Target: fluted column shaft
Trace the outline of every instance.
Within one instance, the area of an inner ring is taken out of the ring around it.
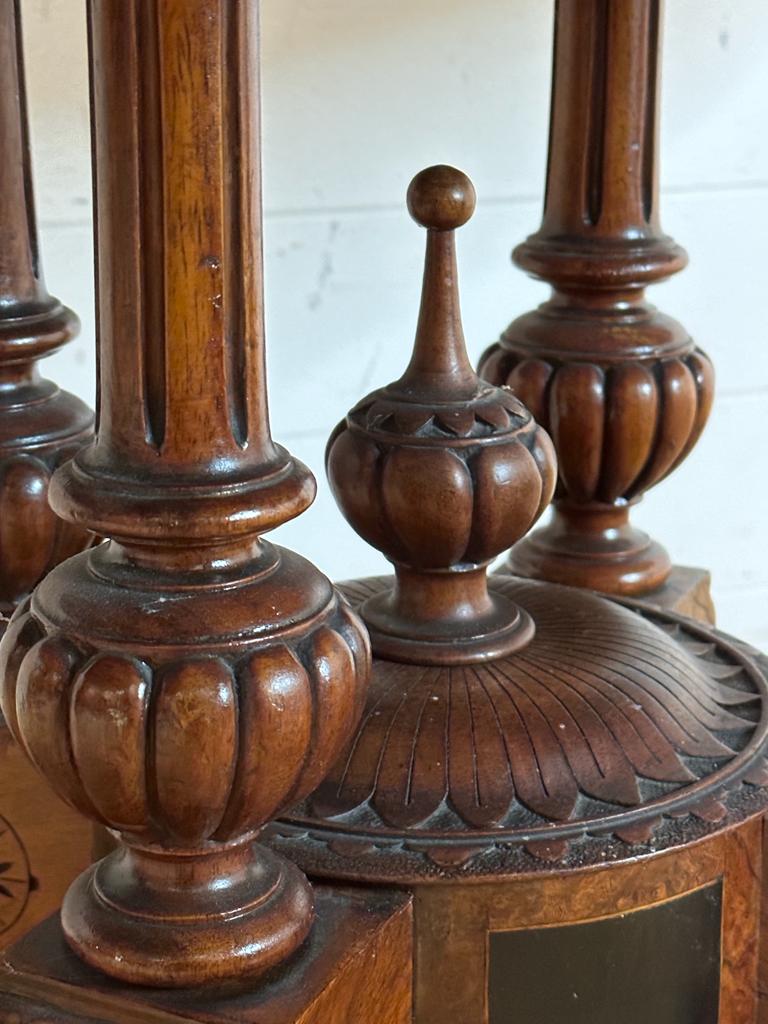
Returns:
[[[708,417],[713,391],[712,367],[680,323],[660,313],[645,300],[644,289],[685,267],[686,252],[661,231],[658,208],[658,121],[661,0],[558,0],[556,7],[550,140],[544,213],[541,228],[513,251],[514,263],[553,286],[552,297],[537,310],[519,317],[483,356],[480,370],[492,383],[509,383],[553,437],[560,469],[555,521],[518,545],[509,564],[516,573],[621,593],[640,593],[655,589],[666,580],[672,563],[664,549],[628,523],[629,506],[677,466],[694,446]]]
[[[96,438],[51,480],[51,503],[64,517],[104,534],[107,542],[51,572],[14,616],[0,647],[0,700],[10,727],[33,761],[65,800],[121,837],[121,846],[73,884],[62,905],[62,925],[69,942],[88,963],[123,981],[178,988],[270,968],[298,950],[314,920],[311,887],[296,869],[255,842],[264,824],[321,782],[359,717],[371,660],[363,628],[323,575],[298,555],[262,540],[261,534],[304,510],[314,497],[314,477],[270,437],[267,415],[262,288],[257,1],[253,0],[88,0],[97,249],[99,411]]]

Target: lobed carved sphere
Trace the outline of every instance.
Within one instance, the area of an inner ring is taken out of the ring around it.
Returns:
[[[0,612],[10,615],[14,608],[27,597],[39,580],[57,564],[92,544],[93,535],[79,525],[64,521],[55,514],[49,503],[49,487],[54,471],[63,463],[72,458],[93,433],[93,414],[79,399],[61,390],[51,381],[35,379],[30,382],[16,383],[0,388]],[[54,338],[71,336],[77,321],[73,314],[64,310],[51,328]],[[9,358],[9,329],[0,323],[0,378],[8,371],[2,363]],[[44,342],[46,336],[37,320],[34,329],[40,332],[40,339],[35,334],[29,344]],[[20,318],[10,323],[20,333],[25,321]]]
[[[493,383],[509,385],[551,435],[557,452],[559,472],[558,497],[569,497],[575,501],[613,503],[638,497],[676,468],[694,447],[706,424],[714,396],[714,371],[708,358],[699,348],[682,355],[644,360],[639,358],[615,363],[535,357],[496,344],[481,357],[480,374]]]
[[[135,635],[136,613],[123,609],[124,624],[115,625],[113,636],[82,638],[77,631],[74,605],[63,598],[56,569],[15,614],[0,645],[1,706],[13,734],[61,797],[92,819],[125,834],[135,842],[191,849],[255,833],[267,820],[314,789],[326,774],[359,718],[370,665],[367,637],[358,619],[324,577],[297,556],[279,550],[280,568],[285,578],[311,572],[309,605],[292,607],[282,598],[283,626],[242,640],[236,614],[230,615],[232,634],[186,649],[169,599],[135,600],[146,620],[143,638]],[[216,632],[216,611],[201,601],[183,610],[192,630],[206,623],[209,633]],[[180,639],[152,652],[150,640],[153,628]],[[261,621],[245,597],[240,618]],[[90,579],[85,600],[97,598],[98,585]],[[278,580],[271,595],[273,606],[282,601]],[[270,595],[253,593],[251,603],[270,600]],[[93,553],[103,561],[107,544]]]
[[[334,431],[327,450],[327,472],[336,501],[353,528],[369,543],[394,561],[423,571],[467,563],[481,564],[489,561],[517,541],[535,523],[550,500],[556,476],[554,454],[550,440],[511,392],[479,384],[475,399],[461,404],[407,403],[396,394],[396,384],[363,400]]]
[[[92,537],[86,530],[60,519],[52,510],[48,501],[48,490],[51,476],[56,464],[70,457],[78,448],[60,449],[49,459],[27,454],[18,454],[0,460],[0,608],[9,612],[31,592],[37,582],[55,565],[88,546]]]

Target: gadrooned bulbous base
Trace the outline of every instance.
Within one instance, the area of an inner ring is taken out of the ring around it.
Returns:
[[[90,965],[121,981],[137,985],[166,988],[186,988],[239,976],[258,975],[287,959],[305,941],[313,920],[312,890],[303,874],[289,862],[261,846],[248,844],[232,850],[173,857],[165,850],[160,858],[151,851],[121,847],[82,874],[69,889],[61,909],[64,935],[75,952]]]
[[[599,591],[606,594],[622,596],[643,596],[663,586],[671,571],[671,560],[666,550],[657,542],[628,522],[628,506],[618,509],[589,507],[584,515],[580,511],[566,515],[556,509],[552,523],[538,529],[512,548],[502,571],[518,576]]]
[[[184,566],[201,556],[195,549],[179,546],[173,571],[152,561],[153,551],[125,551],[112,541],[55,568],[14,615],[0,643],[0,700],[12,733],[59,795],[89,818],[123,836],[129,848],[77,882],[67,897],[63,925],[75,949],[94,965],[117,977],[147,984],[187,985],[266,968],[288,955],[303,935],[300,909],[309,905],[305,885],[286,864],[266,883],[258,862],[233,863],[233,850],[248,846],[267,821],[317,786],[352,734],[363,705],[371,658],[363,625],[321,572],[299,556],[266,543],[219,549],[219,560],[196,570]]]
[[[536,624],[536,634],[526,648],[494,661],[448,667],[411,665],[377,658],[364,716],[351,743],[317,791],[269,830],[270,843],[310,873],[359,881],[404,884],[513,877],[533,872],[582,868],[670,849],[724,829],[768,808],[768,661],[754,651],[704,625],[638,602],[619,603],[582,590],[496,575],[488,587],[526,609]],[[375,578],[342,585],[353,606],[392,588],[392,578]]]

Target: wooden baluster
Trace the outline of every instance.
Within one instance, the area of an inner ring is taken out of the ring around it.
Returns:
[[[358,719],[369,666],[366,633],[324,576],[298,555],[264,542],[259,535],[306,510],[314,495],[313,476],[270,438],[264,372],[257,5],[249,0],[89,0],[89,20],[96,196],[100,413],[96,439],[53,477],[50,500],[61,515],[110,539],[51,572],[13,619],[0,648],[3,709],[16,737],[59,793],[87,816],[120,834],[121,846],[73,884],[63,904],[62,921],[67,940],[86,961],[121,980],[149,985],[183,986],[267,968],[286,958],[305,939],[312,920],[312,895],[307,881],[293,866],[254,842],[265,822],[320,782]]]
[[[53,468],[72,455],[92,434],[93,414],[81,401],[40,376],[37,362],[66,343],[80,327],[76,315],[45,290],[36,229],[27,116],[19,0],[0,0],[0,631],[5,628],[5,620],[51,567],[91,544],[92,535],[80,526],[65,522],[56,516],[48,504],[48,487]],[[11,740],[7,727],[0,715],[0,943],[3,947],[58,905],[70,880],[89,862],[89,827],[57,799]],[[61,846],[52,843],[52,833],[62,838]]]
[[[556,11],[551,129],[544,215],[541,229],[513,251],[514,263],[553,286],[552,297],[538,309],[517,319],[481,359],[480,372],[490,381],[509,384],[551,434],[558,454],[559,480],[553,521],[514,548],[507,566],[513,573],[617,593],[644,593],[659,587],[668,577],[671,562],[665,550],[629,523],[629,510],[647,490],[675,469],[693,448],[707,420],[713,396],[713,367],[680,324],[659,312],[644,299],[644,289],[685,267],[686,253],[660,230],[657,152],[661,0],[559,0]]]
[[[74,453],[92,432],[93,415],[81,401],[40,376],[36,362],[63,346],[78,331],[78,318],[45,290],[35,220],[27,120],[19,0],[0,0],[0,613],[9,614],[51,567],[90,544],[90,535],[82,527],[62,522],[50,509],[47,498],[49,480],[54,467]]]

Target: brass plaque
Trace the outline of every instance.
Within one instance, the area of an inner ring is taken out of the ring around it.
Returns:
[[[718,1024],[722,886],[719,882],[660,905],[593,922],[541,929],[491,933],[489,939],[489,1024],[642,1024]]]

